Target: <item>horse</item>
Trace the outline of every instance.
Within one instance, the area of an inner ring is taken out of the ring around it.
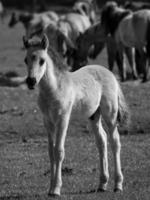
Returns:
[[[70,12],[65,14],[59,16],[59,21],[58,19],[57,23],[48,25],[47,28],[43,29],[43,28],[36,31],[29,35],[31,36],[31,37],[35,35],[41,35],[42,33],[46,33],[46,35],[48,31],[48,36],[49,40],[55,45],[53,45],[57,51],[62,54],[66,61],[70,66],[70,71],[73,65],[72,54],[72,52],[76,45],[76,41],[79,35],[82,33],[91,26],[91,23],[88,16],[82,15],[78,13]]]
[[[78,34],[77,29],[74,33],[72,29],[71,32],[66,32],[69,34],[65,34],[67,33],[62,31],[65,29],[60,29],[60,26],[56,25],[50,24],[41,35],[42,38],[43,34],[46,34],[49,40],[50,45],[55,49],[66,63],[69,62],[68,52],[70,53],[71,50],[75,48],[73,35],[74,36],[76,36],[75,32],[76,33]],[[68,70],[72,70],[71,66],[70,64]],[[67,26],[67,23],[66,24]]]
[[[29,39],[23,36],[23,42],[26,49],[25,63],[26,63],[28,72],[26,81],[28,88],[32,90],[38,86],[39,90],[38,104],[43,114],[44,124],[48,134],[49,155],[50,157],[51,169],[50,186],[49,195],[56,196],[61,194],[62,180],[62,165],[65,155],[65,141],[70,120],[74,120],[79,117],[89,119],[92,128],[95,136],[97,146],[99,151],[100,167],[101,171],[98,191],[104,191],[106,190],[109,177],[108,166],[107,143],[107,135],[103,128],[101,120],[104,120],[108,128],[109,137],[114,157],[115,175],[115,184],[114,191],[123,190],[123,176],[121,168],[120,153],[121,147],[120,138],[118,130],[118,125],[123,124],[128,121],[128,108],[123,94],[119,84],[112,72],[102,66],[96,65],[92,65],[86,66],[74,72],[69,72],[65,63],[63,63],[58,54],[54,49],[49,46],[49,42],[47,37],[45,34],[41,40],[33,38]]]
[[[58,28],[65,36],[67,38],[71,41],[74,47],[76,46],[76,41],[78,37],[80,34],[85,32],[91,25],[91,23],[88,16],[77,13],[71,12],[62,16],[57,23]],[[72,52],[72,48],[68,48],[66,52],[67,63],[71,66],[73,66]]]
[[[88,17],[77,13],[71,13],[73,12],[65,14],[61,17],[60,18],[60,19],[57,24],[59,28],[66,36],[67,37],[69,37],[75,42],[80,33],[82,33],[91,26],[91,23]]]
[[[54,24],[58,21],[59,17],[58,16],[55,12],[51,11],[46,11],[48,12],[36,13],[32,13],[34,14],[28,13],[12,13],[11,18],[8,25],[12,28],[13,27],[19,22],[21,22],[23,25],[25,29],[27,38],[28,37],[31,37],[33,33],[35,33],[37,31],[42,29],[43,30],[50,24]]]
[[[138,50],[140,57],[144,60],[146,60],[146,65],[144,65],[143,74],[143,82],[147,81],[148,77],[148,68],[150,56],[150,39],[149,35],[150,29],[150,10],[146,9],[133,12],[127,10],[119,7],[118,6],[115,2],[109,2],[104,5],[104,6],[101,13],[101,19],[103,30],[101,36],[103,39],[109,34],[110,34],[114,37],[116,42],[117,42],[118,51],[119,53],[120,67],[123,68],[123,57],[124,47],[136,48],[136,50]],[[132,61],[135,67],[135,62],[133,58],[133,61]],[[106,33],[103,35],[104,31]]]
[[[75,60],[73,68],[75,70],[78,68],[82,67],[83,65],[87,64],[88,60],[88,57],[93,58],[93,54],[92,56],[90,55],[94,52],[91,52],[90,47],[94,44],[98,44],[98,50],[99,54],[104,48],[106,43],[108,59],[108,65],[110,70],[113,71],[114,62],[116,61],[118,65],[120,74],[122,81],[126,80],[126,71],[123,71],[121,67],[120,69],[120,62],[118,58],[118,53],[117,44],[113,37],[109,34],[104,40],[102,40],[100,35],[103,29],[102,28],[101,22],[98,22],[92,26],[79,36],[76,43],[77,43],[76,48],[78,50],[74,50],[73,60],[74,59]],[[132,49],[126,47],[125,49],[125,53],[131,67],[133,79],[137,77],[137,73],[133,66],[132,59]]]
[[[99,20],[96,14],[96,2],[93,0],[89,1],[85,0],[77,0],[74,5],[73,7],[73,11],[74,11],[81,14],[86,16],[89,17],[90,20],[92,25],[96,23]],[[101,41],[100,43],[95,43],[91,48],[91,52],[90,57],[94,59],[96,58],[96,57],[102,49],[102,45],[104,48],[104,44],[103,46]]]
[[[144,2],[139,2],[141,3],[136,2],[126,1],[125,2],[123,6],[125,9],[129,9],[133,11],[135,11],[143,9],[150,9],[150,3],[146,2],[148,3]]]
[[[74,3],[73,7],[73,11],[74,11],[82,15],[88,16],[91,22],[91,24],[94,24],[97,20],[96,15],[96,11],[93,0],[92,1],[82,0],[78,0]]]
[[[73,48],[71,58],[73,61],[73,70],[76,70],[87,64],[88,60],[87,62],[88,56],[89,58],[91,54],[91,50],[93,54],[93,52],[90,48],[91,46],[97,42],[99,42],[99,36],[98,34],[100,26],[98,21],[97,23],[89,27],[84,33],[80,33],[80,34],[76,40],[76,43],[74,49]],[[104,48],[106,39],[105,41],[105,38],[104,41],[101,41],[101,45],[98,46],[101,46],[101,51]]]

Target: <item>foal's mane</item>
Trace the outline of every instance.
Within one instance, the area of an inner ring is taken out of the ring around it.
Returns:
[[[63,72],[68,71],[69,67],[68,66],[63,60],[63,58],[57,51],[54,47],[49,46],[48,51],[48,53],[50,57],[53,61],[55,66],[59,71]]]
[[[131,13],[131,10],[129,10],[119,7],[116,2],[111,1],[111,2],[106,3],[102,10],[101,15],[101,19],[102,25],[103,23],[106,27],[107,31],[113,35],[122,19]]]

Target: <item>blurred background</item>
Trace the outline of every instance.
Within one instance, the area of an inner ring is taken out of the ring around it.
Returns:
[[[22,1],[18,0],[1,0],[1,2],[2,2],[4,6],[9,7],[15,7],[19,9],[27,9],[25,8],[32,9],[30,8],[35,9],[39,9],[40,6],[40,9],[44,9],[48,7],[46,6],[59,5],[72,6],[75,2],[75,0],[20,0]],[[95,0],[96,4],[100,7],[109,0]],[[128,1],[129,2],[136,3],[141,2],[139,3],[143,2],[141,3],[148,2],[149,4],[149,0],[142,0],[144,1],[138,0],[129,0]],[[124,4],[127,0],[117,0],[115,1],[119,3],[117,4]],[[88,2],[93,1],[91,0],[87,0]]]

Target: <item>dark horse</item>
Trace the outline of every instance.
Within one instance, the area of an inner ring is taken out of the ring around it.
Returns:
[[[101,52],[105,46],[105,44],[107,48],[108,60],[108,64],[109,68],[112,72],[114,64],[115,60],[119,69],[119,70],[122,81],[126,80],[126,74],[125,65],[123,65],[124,68],[122,69],[121,67],[118,49],[118,45],[115,39],[109,33],[106,38],[101,37],[103,29],[103,28],[100,21],[98,23],[92,26],[88,29],[82,34],[78,37],[76,42],[77,46],[77,48],[74,52],[73,56],[74,63],[73,70],[76,70],[81,67],[85,65],[88,61],[88,57],[92,58],[91,57],[91,54],[93,54],[93,51],[91,51],[91,48],[93,44],[99,44],[99,52]],[[127,47],[124,48],[124,49],[129,63],[131,67],[133,77],[136,78],[137,76],[136,70],[134,66],[132,51],[133,51],[133,48]],[[103,35],[105,35],[105,32],[103,32]],[[95,48],[94,51],[95,53]]]

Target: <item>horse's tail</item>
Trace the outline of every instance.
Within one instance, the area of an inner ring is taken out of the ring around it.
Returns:
[[[124,126],[128,126],[129,125],[130,117],[130,116],[127,104],[126,103],[125,98],[121,89],[119,85],[118,98],[118,113],[117,120],[119,124],[120,125]]]

